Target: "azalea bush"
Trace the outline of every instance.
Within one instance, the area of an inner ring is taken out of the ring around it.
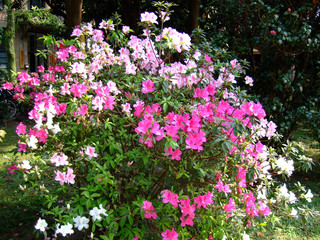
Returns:
[[[34,153],[32,160],[14,164],[8,169],[21,182],[22,194],[36,194],[43,198],[45,205],[35,226],[39,233],[52,237],[76,234],[94,239],[204,239],[247,238],[269,222],[274,223],[278,218],[278,213],[272,209],[280,209],[283,216],[294,217],[300,215],[307,216],[303,210],[294,212],[289,203],[312,200],[312,193],[298,184],[296,194],[288,190],[285,184],[276,184],[274,174],[290,176],[294,169],[294,161],[266,146],[266,141],[276,135],[276,125],[268,120],[261,103],[250,101],[245,91],[238,87],[239,82],[251,86],[255,81],[245,74],[245,69],[238,60],[224,61],[225,52],[192,45],[189,35],[164,26],[170,12],[166,11],[157,14],[146,12],[141,15],[141,25],[145,28],[141,36],[130,35],[130,29],[126,26],[121,27],[110,20],[101,22],[100,29],[93,29],[91,24],[84,24],[73,30],[74,40],[53,41],[57,60],[56,65],[45,69],[41,66],[36,73],[19,73],[15,90],[17,100],[33,102],[33,107],[28,116],[35,124],[29,129],[21,122],[15,130],[20,138],[17,151],[23,153]],[[13,87],[9,82],[2,86],[8,89]],[[85,42],[78,41],[79,36],[85,36]]]

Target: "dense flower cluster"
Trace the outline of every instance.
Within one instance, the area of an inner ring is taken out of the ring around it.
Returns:
[[[18,170],[25,172],[44,190],[44,184],[56,184],[57,191],[46,191],[49,197],[48,212],[55,216],[64,215],[54,229],[56,235],[71,235],[76,227],[79,231],[90,228],[95,233],[134,239],[145,237],[155,231],[165,239],[196,238],[218,237],[224,221],[233,221],[228,227],[240,230],[242,236],[248,236],[238,223],[239,219],[253,229],[254,223],[270,215],[273,201],[267,193],[267,188],[273,185],[267,147],[259,140],[272,138],[276,132],[275,124],[268,120],[261,104],[245,99],[245,93],[235,85],[244,71],[237,59],[228,61],[222,66],[217,64],[213,57],[192,46],[190,37],[171,28],[164,28],[160,35],[153,31],[158,18],[155,14],[146,12],[141,15],[141,22],[147,25],[142,38],[131,35],[126,43],[112,46],[112,41],[106,42],[105,34],[115,30],[112,20],[100,23],[101,30],[93,29],[91,24],[83,25],[73,31],[73,36],[86,36],[85,45],[75,41],[63,43],[56,52],[57,64],[45,70],[41,66],[36,74],[18,73],[18,85],[15,89],[17,99],[29,99],[35,104],[28,117],[36,123],[29,129],[21,122],[15,130],[20,137],[18,151],[39,153],[32,163],[25,161],[10,168],[11,174]],[[278,158],[274,170],[290,176],[293,170],[293,162]],[[296,199],[281,186],[278,194],[292,203]],[[35,227],[46,234],[47,222],[40,218]],[[169,61],[166,54],[174,58],[174,54],[179,54],[181,61]],[[244,82],[251,86],[254,80],[247,75]],[[128,34],[129,28],[124,28],[116,34]],[[303,198],[310,200],[313,196],[308,192]],[[50,154],[49,158],[42,158],[45,150]],[[162,13],[161,22],[169,17]],[[124,227],[127,220],[133,227]],[[4,84],[5,88],[12,88],[11,84]],[[67,210],[61,210],[67,202]]]

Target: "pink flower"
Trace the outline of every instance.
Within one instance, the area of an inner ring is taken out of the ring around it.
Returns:
[[[193,220],[195,216],[194,211],[195,213],[195,204],[190,205],[190,200],[188,196],[187,199],[181,199],[180,202],[180,207],[182,215],[180,219],[181,221],[181,226],[183,227],[187,225],[193,226]]]
[[[89,160],[93,159],[91,158],[93,157],[97,157],[97,154],[95,152],[95,147],[88,146],[85,152],[88,156]]]
[[[175,151],[172,151],[172,147],[170,145],[169,148],[165,151],[165,155],[170,155],[170,154],[172,155],[171,159],[174,160],[180,161],[181,159],[181,155],[182,153],[180,149],[176,149]]]
[[[84,94],[86,94],[87,90],[87,86],[83,84],[72,84],[70,90],[73,94],[76,98],[77,97],[81,98],[83,95]]]
[[[196,132],[190,132],[188,135],[188,136],[185,141],[187,144],[186,149],[193,149],[198,150],[199,153],[202,149],[203,150],[202,144],[205,142],[206,142],[206,135],[204,131],[200,130]]]
[[[150,202],[146,200],[143,202],[143,206],[141,207],[144,211],[145,210],[144,216],[148,219],[152,218],[155,219],[157,218],[157,214],[154,212],[155,210],[153,206],[152,207],[152,202]]]
[[[66,182],[65,177],[66,179],[66,174],[65,172],[61,172],[58,170],[56,171],[54,171],[56,175],[55,180],[60,182],[60,185],[62,185]]]
[[[154,89],[154,83],[149,79],[148,79],[144,82],[142,82],[142,87],[143,85],[142,92],[145,93],[152,92],[154,91],[153,87]]]
[[[229,203],[224,206],[225,213],[226,212],[233,212],[231,211],[236,210],[235,205],[235,203],[233,199],[231,197],[229,200]]]
[[[271,210],[267,205],[260,201],[258,201],[259,207],[259,213],[264,216],[266,216],[270,215],[271,211]]]
[[[75,175],[73,173],[73,169],[72,169],[68,167],[67,170],[67,174],[66,172],[65,179],[66,183],[74,184],[75,182],[74,177],[75,179]]]
[[[160,235],[163,237],[163,240],[178,240],[178,233],[176,232],[175,231],[173,227],[171,231],[167,229]]]
[[[204,208],[206,208],[208,204],[213,204],[213,195],[209,190],[208,193],[204,195],[203,196],[199,195],[195,198],[194,197],[194,202],[197,203],[198,203],[196,207],[199,208],[202,206]]]
[[[227,193],[231,193],[232,192],[228,184],[225,184],[223,188],[223,192]]]
[[[222,181],[220,179],[217,184],[216,183],[215,188],[219,191],[217,192],[221,192],[222,191],[224,186]]]
[[[276,35],[276,31],[275,30],[271,30],[270,33],[270,34],[275,35]]]
[[[77,114],[83,116],[85,116],[87,112],[88,109],[87,104],[83,104],[85,105],[81,105],[80,108],[78,108]]]
[[[179,199],[178,200],[178,195],[173,193],[169,190],[164,190],[160,193],[162,194],[161,196],[163,199],[163,203],[171,203],[174,208],[178,207]]]
[[[18,135],[23,134],[27,134],[26,129],[26,125],[25,125],[21,122],[20,122],[16,129],[16,132]]]
[[[73,169],[72,169],[68,167],[67,170],[67,172],[60,172],[59,170],[55,171],[54,171],[56,175],[55,180],[60,182],[60,185],[64,185],[64,183],[73,184],[76,182],[74,181],[75,175],[73,173]]]
[[[12,90],[13,89],[13,85],[14,84],[7,82],[3,84],[2,87],[4,90]]]

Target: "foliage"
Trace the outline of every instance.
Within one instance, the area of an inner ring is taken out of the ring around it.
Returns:
[[[52,14],[50,9],[44,8],[39,8],[35,6],[31,8],[33,9],[27,10],[22,10],[16,14],[16,18],[18,22],[22,21],[34,26],[45,27],[52,29],[52,31],[60,31],[64,28],[64,24],[62,22],[57,16]]]
[[[312,193],[301,186],[297,187],[297,195],[287,189],[285,185],[277,185],[272,176],[279,174],[290,177],[294,169],[293,160],[281,156],[261,142],[275,136],[276,125],[267,119],[261,104],[251,101],[237,83],[252,84],[253,79],[245,74],[245,69],[238,60],[225,61],[226,52],[209,48],[205,42],[198,47],[192,46],[190,37],[171,28],[162,26],[169,16],[167,12],[159,12],[159,24],[155,14],[146,12],[141,15],[141,24],[144,29],[142,37],[128,36],[130,30],[125,26],[114,26],[112,19],[99,24],[102,30],[93,29],[91,24],[84,24],[72,32],[75,37],[85,36],[87,44],[81,44],[77,39],[57,41],[50,37],[56,49],[57,65],[46,70],[40,66],[37,73],[19,73],[17,78],[19,83],[15,90],[17,99],[31,101],[34,105],[28,117],[36,122],[29,130],[22,122],[15,129],[20,138],[18,152],[34,152],[34,157],[11,166],[10,171],[16,171],[17,181],[21,181],[21,192],[35,194],[45,199],[46,208],[42,209],[42,216],[34,227],[45,235],[71,235],[78,229],[84,235],[104,239],[171,239],[216,239],[245,237],[261,229],[268,223],[275,223],[279,214],[289,217],[291,213],[289,204],[298,201],[311,201]],[[301,209],[298,214],[307,219],[309,213]],[[5,88],[13,87],[6,83]]]
[[[245,58],[252,63],[249,74],[255,78],[255,85],[251,90],[262,102],[270,116],[278,125],[282,133],[287,137],[300,125],[307,126],[311,124],[315,130],[319,128],[319,75],[320,71],[319,58],[320,37],[319,30],[320,6],[318,1],[242,1],[229,0],[225,1],[208,0],[203,3],[202,8],[203,16],[201,25],[206,31],[214,46],[227,48],[241,58]],[[259,50],[260,54],[253,54],[253,49]]]

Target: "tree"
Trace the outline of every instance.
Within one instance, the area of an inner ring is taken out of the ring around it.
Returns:
[[[7,58],[8,66],[8,73],[9,81],[11,82],[15,82],[16,62],[15,49],[14,45],[15,35],[15,9],[17,8],[21,8],[21,6],[23,2],[23,0],[18,0],[14,1],[10,0],[4,0],[4,5],[6,9],[7,19],[7,24],[6,28],[4,32],[4,39]]]
[[[301,125],[306,125],[317,130],[320,125],[319,102],[318,96],[320,91],[319,74],[320,70],[318,62],[319,57],[320,39],[319,31],[320,9],[318,1],[282,1],[278,0],[270,1],[236,1],[232,0],[224,1],[210,0],[202,2],[201,14],[207,17],[201,19],[201,26],[208,34],[213,46],[227,48],[240,58],[245,58],[251,63],[249,73],[255,80],[255,86],[249,91],[262,101],[269,115],[278,125],[284,135],[288,137]],[[258,55],[254,54],[253,49],[258,50]]]

